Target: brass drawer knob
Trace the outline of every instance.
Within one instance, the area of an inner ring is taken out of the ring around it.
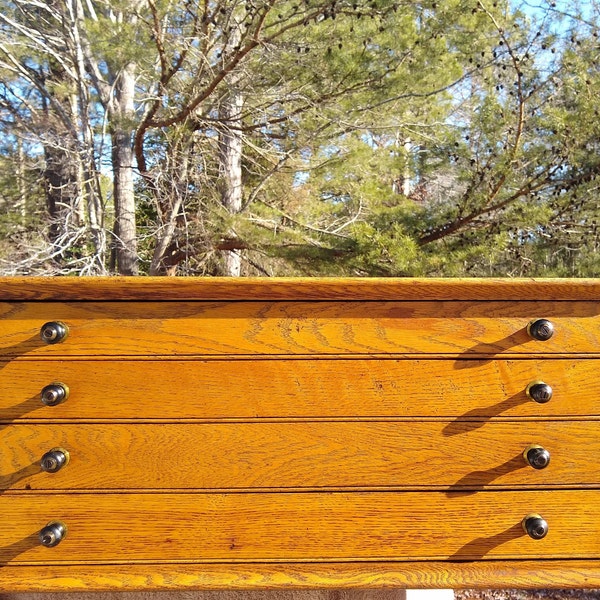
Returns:
[[[539,470],[546,468],[550,461],[550,454],[544,447],[537,445],[530,445],[523,453],[526,462],[533,468]]]
[[[551,399],[553,394],[553,390],[551,386],[541,381],[534,381],[529,384],[526,389],[526,394],[533,400],[538,403],[542,404],[546,403]]]
[[[522,525],[525,532],[533,539],[538,540],[544,538],[548,532],[548,523],[538,514],[528,514],[522,521]]]
[[[38,535],[41,544],[46,547],[53,547],[57,545],[66,537],[67,531],[66,525],[60,521],[53,521],[48,523],[45,527],[41,529]]]
[[[64,384],[59,382],[55,382],[44,387],[41,391],[41,402],[47,406],[55,406],[65,401],[69,395],[69,388]]]
[[[68,336],[68,327],[63,323],[58,321],[46,322],[41,328],[40,333],[41,340],[48,344],[55,344],[63,341]]]
[[[531,338],[540,341],[546,341],[550,339],[554,333],[554,326],[549,320],[545,319],[537,319],[530,322],[527,327],[527,331]]]
[[[68,464],[70,456],[68,451],[62,448],[54,448],[43,455],[41,459],[41,466],[42,470],[48,473],[56,473]]]

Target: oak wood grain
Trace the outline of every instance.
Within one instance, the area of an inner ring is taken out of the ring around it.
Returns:
[[[600,562],[579,560],[524,560],[512,561],[490,560],[475,562],[387,562],[303,563],[203,564],[84,565],[48,565],[44,567],[10,566],[0,567],[0,586],[4,592],[63,592],[159,590],[164,591],[194,590],[271,589],[414,588],[420,589],[435,588],[505,588],[509,587],[541,589],[556,588],[600,588]]]
[[[479,423],[467,422],[388,422],[232,423],[228,424],[86,425],[12,425],[0,431],[0,488],[20,490],[109,489],[191,489],[428,487],[469,490],[490,487],[574,485],[600,486],[600,421]],[[39,466],[41,455],[55,447],[65,448],[70,453],[70,463],[57,473],[44,473]],[[551,453],[551,462],[544,470],[537,470],[528,465],[521,454],[532,443],[541,445]]]
[[[314,561],[363,560],[376,561],[433,559],[474,560],[526,558],[600,558],[600,491],[505,491],[472,493],[410,492],[172,494],[56,494],[4,495],[0,497],[0,512],[11,517],[0,521],[0,562],[18,564],[47,564],[84,561],[118,563],[192,561]],[[44,548],[37,543],[36,532],[49,521],[57,519],[64,521],[68,528],[67,538],[54,548]],[[520,521],[530,513],[540,513],[549,523],[549,533],[543,540],[532,540],[524,532]]]
[[[458,302],[271,302],[204,303],[200,302],[126,303],[49,303],[0,303],[0,318],[3,334],[0,340],[0,354],[7,356],[72,356],[159,355],[287,354],[424,353],[456,356],[543,353],[595,353],[600,345],[600,304],[592,302],[494,302],[480,303]],[[46,345],[39,338],[40,327],[47,321],[62,321],[69,326],[69,337],[60,344]],[[540,317],[551,319],[556,327],[555,337],[545,342],[531,340],[526,331],[527,322]]]
[[[285,280],[70,278],[0,280],[0,390],[0,489],[0,548],[0,590],[13,591],[383,586],[436,587],[476,586],[565,587],[600,585],[600,494],[599,485],[597,357],[600,337],[600,280],[405,280],[289,279]],[[36,532],[51,519],[63,519],[70,529],[66,540],[53,549],[39,547]],[[55,476],[40,472],[39,456],[54,446],[69,446],[71,463]],[[527,467],[519,454],[527,443],[542,443],[552,452],[550,467],[540,472]],[[65,404],[51,408],[39,404],[40,388],[57,379],[68,384],[72,394]],[[46,347],[39,339],[39,327],[47,320],[67,321],[71,333],[64,343]],[[532,511],[544,515],[551,529],[545,540],[533,541],[522,532],[520,520]],[[553,320],[557,332],[550,342],[531,342],[524,329],[529,320],[542,317]],[[523,390],[535,378],[554,386],[554,399],[542,406],[528,400]]]
[[[520,300],[600,300],[600,283],[599,279],[463,278],[257,278],[175,278],[153,277],[136,278],[120,277],[51,277],[0,277],[0,299],[5,300],[251,300]]]
[[[600,362],[592,359],[495,360],[329,359],[314,360],[275,358],[271,360],[250,359],[172,360],[16,360],[0,363],[0,422],[19,420],[63,420],[80,421],[116,419],[179,419],[363,417],[460,417],[467,419],[514,417],[600,416]],[[55,381],[64,382],[70,389],[69,400],[55,407],[44,406],[40,401],[40,389]],[[554,388],[551,402],[539,404],[528,398],[525,392],[528,383],[542,379]]]

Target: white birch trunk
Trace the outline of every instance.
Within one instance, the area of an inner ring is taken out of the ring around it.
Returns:
[[[225,208],[233,215],[240,213],[243,205],[242,172],[243,144],[242,126],[241,118],[244,101],[244,96],[240,89],[241,76],[239,72],[235,72],[227,79],[228,91],[220,106],[219,115],[222,126],[219,143],[220,149],[221,201]],[[242,258],[241,249],[224,250],[225,268],[225,274],[234,277],[241,276]],[[228,48],[235,48],[240,42],[242,32],[232,16],[233,27],[227,44]],[[236,235],[233,230],[230,235],[235,239]]]
[[[24,220],[27,216],[27,194],[25,182],[25,155],[21,138],[17,136],[17,144],[18,158],[17,171],[18,201],[21,216]]]
[[[115,210],[115,254],[117,270],[122,275],[138,275],[137,240],[133,170],[132,124],[134,113],[135,74],[136,68],[135,64],[130,63],[118,76],[115,86],[115,94],[113,118],[112,149],[112,162],[114,182],[113,189],[113,198]]]
[[[404,162],[402,192],[403,196],[409,197],[412,191],[412,185],[411,181],[412,175],[410,162],[412,146],[411,138],[406,138],[403,143],[403,152]]]

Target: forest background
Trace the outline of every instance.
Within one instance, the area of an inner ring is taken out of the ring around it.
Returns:
[[[600,119],[599,14],[596,2],[491,0],[0,0],[0,275],[137,275],[558,276],[600,276],[599,233]]]

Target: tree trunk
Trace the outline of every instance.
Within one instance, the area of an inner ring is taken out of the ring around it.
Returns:
[[[237,214],[241,211],[243,202],[242,185],[242,167],[243,143],[241,130],[237,128],[240,124],[239,116],[243,106],[243,95],[239,92],[231,90],[221,108],[221,119],[227,123],[226,129],[221,133],[220,146],[220,155],[222,175],[221,201],[227,210],[233,215]],[[241,265],[242,261],[241,250],[224,250],[225,260],[225,275],[236,277],[241,276]],[[231,234],[234,238],[236,233],[232,230]]]
[[[46,201],[47,209],[50,220],[50,239],[53,244],[60,243],[59,241],[67,231],[69,220],[77,221],[77,209],[79,195],[79,172],[76,152],[71,152],[65,146],[68,136],[54,136],[44,146],[45,167],[44,172]]]
[[[132,145],[133,131],[132,126],[134,114],[135,64],[130,63],[118,76],[115,86],[115,94],[112,123],[112,162],[114,182],[113,187],[113,198],[115,210],[114,239],[114,254],[116,269],[120,275],[138,275],[138,266],[133,169],[133,150]]]
[[[181,216],[186,189],[189,176],[189,153],[183,152],[177,163],[177,172],[173,172],[172,179],[171,192],[163,194],[163,199],[171,201],[168,211],[161,211],[161,230],[157,235],[158,239],[153,254],[148,275],[154,276],[163,275],[175,275],[178,262],[185,255],[178,246],[175,236],[178,225],[178,220]],[[161,191],[155,188],[155,194],[160,195]],[[174,156],[179,155],[174,149]]]
[[[241,118],[244,101],[244,96],[240,89],[241,76],[239,72],[234,71],[227,80],[228,90],[220,105],[219,118],[222,127],[219,140],[220,180],[220,186],[221,202],[231,215],[235,215],[241,212],[243,204],[242,173],[243,141],[241,126]],[[224,250],[225,275],[236,277],[241,276],[242,250]],[[239,27],[235,24],[231,32],[227,46],[232,48],[240,44],[241,34]],[[228,232],[232,238],[237,237],[235,231]]]
[[[69,0],[64,5],[66,9],[65,15],[72,38],[73,65],[74,65],[76,89],[76,121],[80,142],[79,149],[80,173],[82,190],[85,200],[81,207],[84,215],[84,221],[86,216],[94,252],[93,262],[88,273],[106,275],[106,231],[104,227],[104,208],[100,183],[100,175],[96,166],[94,152],[94,140],[93,121],[90,117],[90,109],[91,103],[85,59],[84,40],[81,32],[85,30],[85,19],[83,7],[79,0]]]
[[[402,194],[407,197],[409,197],[412,191],[412,177],[413,175],[411,167],[411,157],[412,143],[410,138],[406,138],[403,143],[403,148],[402,152],[404,160]]]
[[[20,215],[24,222],[27,216],[27,197],[25,179],[25,154],[22,141],[20,137],[17,137],[17,177],[18,199],[18,204],[20,211]]]
[[[79,214],[78,209],[81,198],[77,142],[65,119],[74,120],[73,96],[52,90],[49,94],[55,103],[61,107],[66,116],[62,119],[51,109],[50,100],[44,100],[44,108],[46,133],[43,139],[45,166],[43,174],[45,187],[46,206],[50,222],[49,236],[56,258],[60,259],[61,253],[68,248],[67,234],[70,224],[79,225],[78,218]],[[49,70],[50,81],[58,91],[62,86],[70,83],[67,75],[61,66],[50,61]]]

